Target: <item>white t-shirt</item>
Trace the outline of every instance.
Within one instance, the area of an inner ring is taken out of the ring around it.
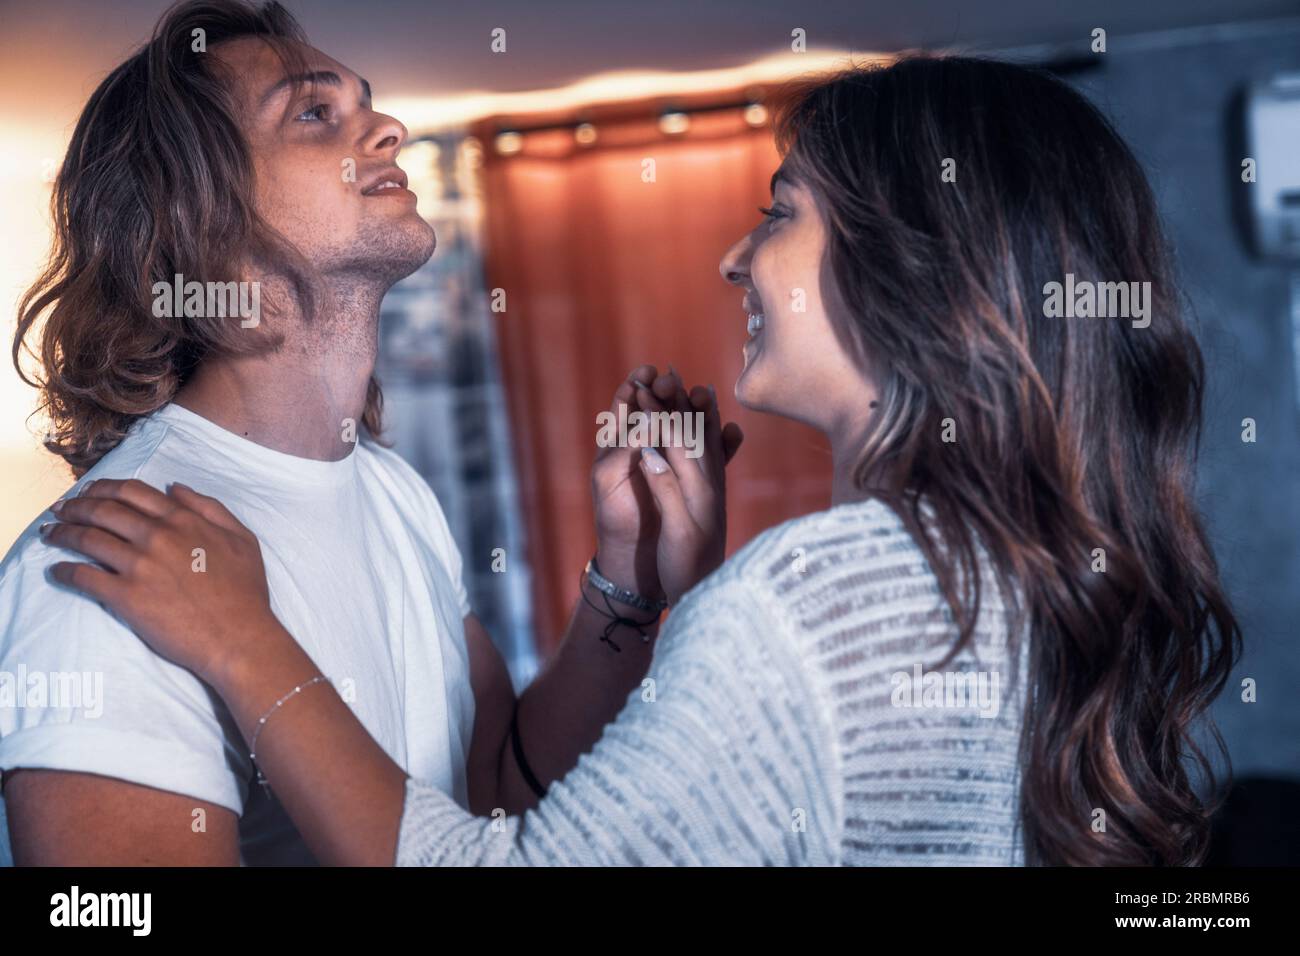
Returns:
[[[173,403],[134,424],[127,436],[68,492],[95,478],[137,478],[163,490],[175,480],[221,500],[260,540],[274,612],[335,686],[364,726],[398,765],[467,804],[465,766],[475,712],[462,622],[470,610],[461,574],[461,558],[434,492],[400,456],[364,438],[342,461],[305,460],[251,442]],[[27,528],[0,565],[0,769],[46,768],[99,774],[190,796],[240,813],[241,855],[245,865],[315,863],[280,804],[256,782],[245,744],[229,712],[214,692],[190,673],[158,656],[100,604],[54,583],[45,573],[51,563],[85,558],[44,544],[37,529],[54,516],[46,511]],[[9,857],[7,829],[0,827],[0,859]]]

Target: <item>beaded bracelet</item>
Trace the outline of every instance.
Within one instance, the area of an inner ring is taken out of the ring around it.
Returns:
[[[310,686],[320,682],[330,682],[329,678],[323,675],[318,676],[297,686],[278,700],[258,721],[251,739],[249,757],[257,773],[257,782],[265,787],[270,783],[257,765],[257,759],[255,753],[258,737],[271,715],[290,698]]]

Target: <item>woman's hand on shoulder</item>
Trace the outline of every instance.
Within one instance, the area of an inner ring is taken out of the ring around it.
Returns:
[[[98,563],[60,562],[50,568],[52,578],[106,605],[157,653],[191,670],[209,683],[247,643],[279,626],[273,615],[258,539],[218,501],[175,482],[166,494],[139,480],[98,479],[86,486],[78,496],[61,500],[52,509],[59,520],[41,527],[42,538],[49,544],[78,552]]]

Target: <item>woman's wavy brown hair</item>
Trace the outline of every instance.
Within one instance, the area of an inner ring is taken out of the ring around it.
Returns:
[[[980,598],[974,530],[991,558],[1017,634],[1028,634],[1029,654],[1021,762],[1021,817],[1027,863],[1195,865],[1207,851],[1210,812],[1189,779],[1189,758],[1213,787],[1214,767],[1192,737],[1196,723],[1225,686],[1242,641],[1193,497],[1204,379],[1203,357],[1187,325],[1154,198],[1139,163],[1103,115],[1063,81],[1035,69],[977,58],[908,56],[884,68],[848,70],[789,90],[776,124],[785,174],[813,190],[829,230],[825,274],[840,337],[865,368],[881,369],[882,409],[856,473],[859,486],[892,503],[917,534],[962,631],[949,658],[972,640]],[[1136,329],[1127,318],[1045,318],[1044,287],[1069,273],[1078,280],[1151,282],[1151,325]],[[932,504],[938,540],[931,540],[921,501]],[[940,441],[945,419],[952,419],[956,441]],[[1105,572],[1093,570],[1097,548],[1104,549]],[[1104,810],[1105,832],[1094,831],[1097,809]]]
[[[271,348],[280,340],[266,328],[250,334],[235,318],[158,317],[153,314],[153,285],[182,274],[186,282],[238,282],[248,261],[268,261],[285,271],[305,315],[311,312],[313,272],[299,252],[260,218],[253,204],[253,164],[225,81],[213,67],[209,52],[220,42],[257,36],[277,50],[290,76],[301,74],[303,31],[279,2],[257,6],[231,0],[177,3],[163,16],[150,40],[99,85],[80,115],[52,195],[53,245],[44,272],[21,299],[12,357],[22,379],[41,390],[40,408],[50,420],[45,446],[65,459],[78,477],[120,442],[133,422],[166,404],[204,358]],[[381,432],[382,394],[372,376],[362,423],[373,436]],[[20,359],[38,333],[38,373],[30,378]]]

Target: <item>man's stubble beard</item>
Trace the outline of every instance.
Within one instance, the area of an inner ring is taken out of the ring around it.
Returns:
[[[423,220],[414,218],[398,225],[367,222],[352,240],[334,249],[317,249],[306,255],[323,280],[317,308],[296,337],[299,353],[309,357],[342,353],[373,362],[377,353],[379,312],[381,301],[394,284],[417,271],[432,255],[436,246],[434,229]]]
[[[436,246],[436,237],[433,228],[421,218],[413,216],[398,223],[378,222],[372,219],[361,223],[356,234],[344,243],[317,249],[312,255],[314,266],[326,275],[340,278],[349,277],[358,284],[381,288],[381,298],[394,284],[418,270],[432,255]]]

